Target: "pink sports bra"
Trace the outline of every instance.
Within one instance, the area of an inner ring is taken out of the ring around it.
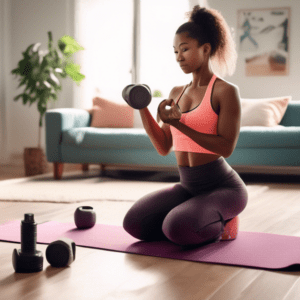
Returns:
[[[202,101],[198,106],[191,110],[186,112],[182,112],[180,122],[199,132],[204,133],[210,134],[217,135],[218,114],[216,114],[211,105],[211,95],[213,86],[216,79],[216,75],[214,74],[211,79],[205,93],[204,97]],[[202,147],[195,142],[190,138],[174,127],[170,126],[171,134],[172,132],[174,150],[176,151],[191,152],[213,154],[216,154]],[[177,104],[180,98],[184,92],[188,85],[186,85],[175,103]]]

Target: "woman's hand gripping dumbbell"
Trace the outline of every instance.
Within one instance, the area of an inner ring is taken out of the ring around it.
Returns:
[[[157,118],[158,123],[161,119],[164,123],[167,123],[171,125],[175,122],[178,122],[181,118],[182,113],[178,105],[176,105],[173,99],[165,99],[158,105]]]
[[[151,91],[149,86],[145,84],[130,84],[123,89],[122,96],[125,101],[132,107],[135,109],[142,109],[146,107],[150,104],[151,100]],[[164,100],[160,103],[158,107],[157,119],[158,123],[161,119],[165,123],[171,124],[172,122],[180,120],[181,114],[180,108],[176,105],[172,99],[167,99],[169,100]],[[166,108],[167,104],[170,108]]]

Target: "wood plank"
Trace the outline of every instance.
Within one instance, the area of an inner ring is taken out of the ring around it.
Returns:
[[[28,274],[15,274],[12,265],[12,253],[14,248],[20,249],[20,244],[0,242],[0,299],[28,299],[33,300],[72,299],[128,299],[132,300],[139,299],[187,300],[192,299],[210,300],[261,299],[281,299],[288,300],[299,299],[300,287],[299,272],[285,272],[261,270],[214,264],[191,262],[147,256],[122,253],[82,247],[77,247],[76,260],[67,268],[54,268],[49,265],[45,257],[45,252],[47,245],[37,245],[38,250],[43,251],[44,257],[44,270],[38,273]],[[300,236],[300,204],[299,197],[300,183],[267,183],[261,182],[260,185],[269,187],[249,200],[247,207],[240,216],[240,230],[264,232]],[[15,219],[22,220],[25,213],[31,212],[35,214],[37,222],[41,222],[50,220],[62,222],[73,222],[75,209],[82,204],[78,203],[65,204],[57,203],[0,202],[0,223]],[[83,204],[93,206],[97,213],[97,222],[107,224],[122,226],[123,217],[132,204],[127,202],[101,201],[102,202],[90,201]]]
[[[298,280],[299,274],[295,275],[285,274],[275,272],[271,272],[265,271],[260,274],[238,297],[234,298],[234,300],[251,300],[255,299],[274,300],[282,300],[289,291],[290,289],[295,283]]]

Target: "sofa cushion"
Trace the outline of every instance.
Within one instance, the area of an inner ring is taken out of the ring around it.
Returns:
[[[292,96],[285,96],[281,97],[258,99],[241,99],[241,126],[265,126],[270,127],[278,125],[282,119],[286,111],[288,104],[291,100]]]
[[[119,104],[105,99],[100,97],[95,97],[93,100],[93,105],[92,109],[87,110],[92,116],[91,127],[102,128],[132,128],[134,124],[134,117],[133,108],[126,104]]]
[[[75,128],[62,132],[62,144],[68,144],[75,145],[79,147],[90,148],[111,148],[126,149],[130,148],[134,149],[138,149],[142,148],[147,149],[155,149],[151,142],[144,128],[103,128],[85,127],[80,128]]]
[[[239,138],[236,147],[239,148],[300,148],[300,127],[296,126],[291,126],[287,127],[279,125],[274,127],[254,126],[249,126],[241,127],[240,132]]]

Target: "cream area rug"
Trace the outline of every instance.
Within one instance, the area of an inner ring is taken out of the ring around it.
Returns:
[[[53,174],[48,174],[16,179],[0,181],[0,201],[31,202],[73,203],[88,201],[127,201],[134,202],[149,193],[170,187],[179,182],[179,176],[173,173],[163,172],[121,171],[107,171],[107,174],[101,175],[99,170],[95,169],[87,172],[76,171],[64,173],[61,180],[54,180]],[[264,192],[269,186],[257,185],[247,185],[249,197],[253,197]]]

